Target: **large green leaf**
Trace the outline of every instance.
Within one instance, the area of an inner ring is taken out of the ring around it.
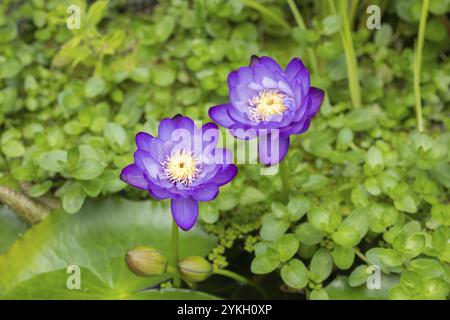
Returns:
[[[191,290],[179,289],[152,289],[133,291],[128,290],[128,288],[112,287],[105,285],[99,278],[92,274],[88,269],[81,268],[81,290],[71,290],[66,287],[66,283],[68,276],[65,269],[41,274],[21,283],[8,293],[7,298],[18,298],[57,299],[107,299],[136,300],[155,299],[162,300],[191,299],[195,300],[218,299],[205,293]]]
[[[0,254],[3,254],[14,242],[27,228],[28,224],[16,216],[13,211],[6,206],[0,206]]]
[[[167,203],[159,203],[151,201],[137,202],[120,199],[109,199],[101,201],[88,202],[78,214],[70,215],[63,213],[56,213],[28,231],[20,240],[15,243],[7,253],[0,257],[0,298],[47,299],[51,298],[66,299],[74,298],[79,299],[111,299],[138,298],[133,292],[153,286],[167,279],[168,275],[146,278],[137,277],[127,269],[124,259],[127,250],[137,245],[149,245],[161,251],[166,257],[170,257],[170,235],[171,215]],[[180,256],[197,255],[206,255],[215,244],[215,240],[197,227],[189,232],[180,234]],[[81,289],[67,289],[66,282],[72,274],[65,272],[70,265],[80,266]],[[159,296],[163,293],[155,293],[154,296]],[[172,292],[171,297],[178,296]],[[152,297],[151,293],[145,296]]]

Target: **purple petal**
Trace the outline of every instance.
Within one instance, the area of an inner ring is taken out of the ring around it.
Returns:
[[[324,97],[324,91],[320,89],[313,87],[311,87],[309,91],[309,95],[311,98],[311,109],[309,110],[309,114],[310,116],[314,116],[316,114],[320,107],[323,101]]]
[[[258,153],[259,161],[263,164],[267,166],[278,164],[286,155],[289,148],[290,140],[289,136],[283,137],[276,137],[271,134],[267,134],[269,135],[259,137],[258,146]]]
[[[202,143],[202,151],[201,149],[199,153],[201,153],[206,156],[212,152],[213,148],[217,145],[219,138],[219,131],[218,126],[214,123],[210,122],[202,126],[201,130],[202,132],[202,137],[201,135]]]
[[[258,56],[254,55],[252,55],[250,60],[250,64],[248,64],[252,67],[254,66],[260,62],[260,58]]]
[[[205,134],[207,132],[212,132],[214,130],[217,134],[218,132],[218,127],[215,123],[209,122],[205,124],[201,127],[202,133],[203,134]]]
[[[252,89],[247,85],[249,84],[241,84],[236,87],[230,90],[231,91],[236,91],[236,94],[241,101],[247,101],[251,99],[258,94],[258,91]]]
[[[228,149],[224,148],[215,148],[212,152],[216,164],[229,164],[233,163],[233,156],[232,152]]]
[[[286,94],[292,99],[293,96],[294,98],[294,94],[289,84],[284,81],[278,81],[277,86],[280,90]]]
[[[273,78],[275,77],[273,72],[268,68],[263,65],[259,64],[255,66],[254,67],[253,69],[255,81],[257,83],[262,83],[263,79],[266,78]]]
[[[229,89],[230,89],[238,85],[239,83],[237,73],[237,71],[233,71],[229,73],[228,78],[228,85]]]
[[[285,73],[288,79],[292,81],[293,79],[298,78],[298,77],[306,80],[307,79],[308,84],[309,82],[309,73],[307,69],[300,58],[293,58],[289,63],[286,68],[286,69]]]
[[[245,84],[249,83],[253,81],[253,73],[251,68],[249,67],[240,67],[237,71],[237,76],[239,84]]]
[[[252,82],[248,84],[248,86],[249,88],[258,92],[264,89],[264,88],[261,84],[254,82]]]
[[[134,154],[135,163],[140,170],[145,171],[145,172],[148,176],[152,178],[156,178],[161,169],[161,164],[151,157],[150,153],[142,150],[138,149]]]
[[[294,97],[298,104],[301,104],[302,102],[306,97],[308,93],[309,89],[309,84],[308,86],[304,83],[302,82],[298,79],[297,79],[290,83],[294,93]]]
[[[171,194],[168,190],[161,188],[158,187],[154,185],[153,186],[149,186],[148,191],[150,195],[154,198],[158,200],[162,200],[165,199],[170,198]]]
[[[221,104],[223,105],[218,105],[209,109],[209,115],[212,120],[224,127],[228,128],[234,124],[234,123],[233,119],[231,119],[227,111],[231,106],[230,104]]]
[[[213,183],[208,183],[203,185],[194,192],[192,196],[193,199],[199,201],[208,201],[212,200],[217,197],[217,196],[219,192],[219,187],[217,184]]]
[[[164,141],[158,138],[153,138],[150,143],[150,148],[149,152],[153,159],[160,163],[164,161],[165,157],[164,150],[163,152]]]
[[[297,134],[301,134],[307,131],[308,130],[311,123],[311,118],[310,118],[306,120],[303,124],[295,133]]]
[[[221,186],[226,184],[232,180],[236,175],[238,173],[238,169],[236,165],[232,164],[228,165],[224,165],[221,171],[217,174],[216,175],[213,181]]]
[[[250,140],[255,138],[259,135],[256,129],[248,126],[235,125],[230,128],[230,134],[234,136],[236,138],[242,140]]]
[[[190,197],[186,198],[178,199],[171,199],[171,207],[172,215],[174,219],[177,224],[182,230],[187,231],[193,227],[196,222],[198,215],[199,211],[198,202]]]
[[[278,87],[277,82],[273,79],[269,77],[263,77],[262,81],[262,85],[266,88],[276,88]]]
[[[277,62],[273,59],[271,57],[263,56],[264,57],[260,57],[259,60],[258,64],[259,64],[263,65],[269,69],[273,72],[283,72],[283,71]]]
[[[227,109],[228,114],[233,121],[235,123],[239,122],[240,123],[244,123],[248,121],[248,117],[245,114],[245,112],[248,112],[248,106],[247,104],[239,103],[239,108],[241,108],[244,110],[241,110],[235,107],[231,107]]]
[[[145,151],[149,151],[152,149],[151,146],[151,142],[154,137],[149,134],[145,132],[139,132],[138,134],[137,132],[135,139],[137,147]]]
[[[176,115],[178,116],[173,117],[173,120],[177,126],[177,127],[181,129],[185,129],[192,133],[194,133],[196,126],[193,120],[188,117],[184,117],[180,115]]]
[[[120,179],[126,183],[140,189],[145,190],[147,189],[147,184],[142,172],[135,164],[130,164],[123,169],[120,176]]]
[[[173,120],[169,118],[165,118],[160,122],[158,130],[158,138],[159,138],[165,141],[169,141],[171,140],[172,132],[177,129],[177,125],[176,124]]]

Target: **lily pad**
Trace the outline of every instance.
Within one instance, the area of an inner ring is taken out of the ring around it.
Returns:
[[[27,223],[19,218],[9,207],[5,206],[0,206],[0,254],[2,254],[18,239],[21,234],[25,232],[28,227]]]
[[[157,249],[170,260],[170,243],[171,215],[167,203],[148,201],[138,202],[121,199],[107,199],[107,200],[87,202],[80,212],[74,215],[63,213],[54,213],[38,225],[32,228],[19,240],[13,245],[9,251],[0,257],[0,299],[116,299],[137,298],[136,292],[151,288],[168,279],[169,275],[145,278],[135,276],[127,267],[124,258],[127,250],[137,245],[148,245]],[[189,232],[180,234],[180,257],[191,255],[205,256],[213,247],[216,241],[197,226]],[[77,276],[71,271],[70,266],[79,270],[79,288],[70,285],[70,277]],[[161,298],[163,290],[153,294]],[[176,298],[177,294],[171,292],[170,297]],[[148,292],[145,296],[152,298]],[[181,293],[179,297],[186,297]]]

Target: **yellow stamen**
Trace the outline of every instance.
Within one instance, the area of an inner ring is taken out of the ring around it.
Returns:
[[[259,92],[256,96],[249,100],[250,107],[249,112],[251,120],[256,121],[254,122],[268,121],[272,115],[276,114],[281,115],[287,108],[284,104],[283,99],[286,96],[275,89],[266,89]]]
[[[192,183],[197,177],[201,171],[199,167],[199,161],[197,157],[190,151],[180,150],[175,150],[170,154],[162,164],[164,168],[164,173],[172,182],[177,183],[182,183],[188,185]]]

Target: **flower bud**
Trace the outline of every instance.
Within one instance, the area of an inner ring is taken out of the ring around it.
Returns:
[[[178,265],[180,270],[180,273],[183,279],[189,282],[200,282],[206,280],[212,273],[212,266],[205,258],[198,256],[190,256],[179,261]]]
[[[166,258],[158,251],[152,247],[144,246],[138,246],[128,251],[125,258],[128,266],[131,271],[137,275],[145,277],[148,276],[154,276],[159,275],[166,272],[167,262]]]

